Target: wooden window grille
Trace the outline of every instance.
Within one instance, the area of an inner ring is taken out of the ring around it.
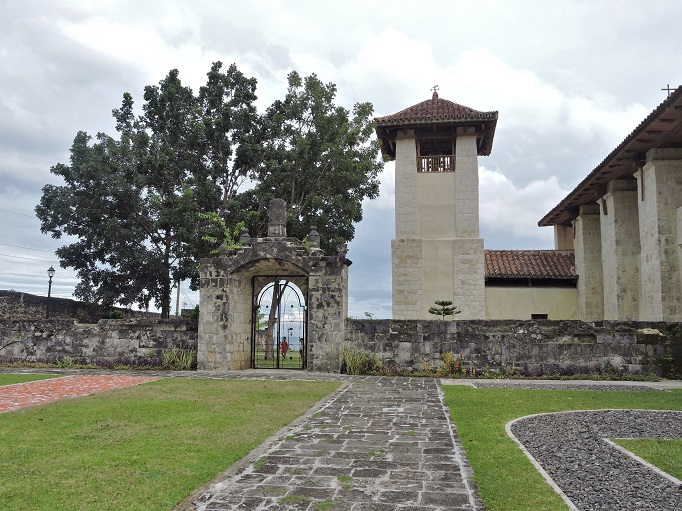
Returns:
[[[454,145],[454,138],[437,138],[435,139],[421,139],[417,141],[417,171],[426,173],[435,172],[452,172],[455,170]]]

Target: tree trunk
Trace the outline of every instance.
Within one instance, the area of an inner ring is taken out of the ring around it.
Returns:
[[[284,289],[288,285],[289,281],[285,281],[281,285],[279,279],[275,281],[273,288],[272,302],[270,307],[270,311],[268,319],[268,324],[266,332],[265,359],[268,360],[274,360],[275,358],[274,347],[276,343],[274,337],[277,320],[277,310],[281,302],[282,296],[279,289]]]
[[[163,294],[161,316],[164,319],[169,319],[170,313],[171,291],[171,287],[170,283],[171,277],[170,259],[171,241],[171,234],[168,228],[165,235],[164,259],[163,263],[164,269]]]
[[[268,318],[268,324],[266,332],[265,347],[265,360],[274,360],[274,334],[276,319],[276,311],[279,301],[279,281],[277,280],[274,284],[273,289],[272,300],[270,306],[270,310]]]

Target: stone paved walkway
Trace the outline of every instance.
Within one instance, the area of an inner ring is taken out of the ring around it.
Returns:
[[[286,437],[274,442],[256,459],[247,460],[248,464],[231,477],[214,485],[186,509],[194,511],[241,510],[320,510],[405,511],[474,510],[483,508],[470,480],[470,470],[443,403],[442,394],[434,379],[383,378],[353,379],[339,392],[316,412],[290,431]]]
[[[155,377],[148,377],[121,375],[93,375],[89,376],[71,376],[0,386],[0,413],[24,407],[47,403],[60,399],[84,396],[112,389],[154,381],[160,379]]]

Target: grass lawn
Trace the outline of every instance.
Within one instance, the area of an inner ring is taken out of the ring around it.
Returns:
[[[22,510],[169,510],[192,491],[241,458],[280,428],[302,414],[317,401],[339,386],[336,382],[243,381],[171,378],[160,381],[0,414],[0,500],[3,509]]]
[[[283,357],[280,352],[279,361],[279,368],[290,369],[302,369],[302,363],[300,354],[298,350],[288,350],[286,357]],[[268,359],[267,360],[265,351],[259,348],[256,353],[256,367],[261,368],[276,368],[277,364],[276,351],[272,358]]]
[[[556,391],[511,389],[476,389],[466,386],[447,386],[442,387],[454,422],[470,463],[483,500],[488,511],[567,510],[566,506],[560,498],[549,486],[505,431],[507,421],[523,416],[536,413],[572,410],[609,408],[620,409],[667,409],[682,410],[682,390],[667,392]],[[663,449],[652,449],[645,455],[641,455],[633,446],[633,451],[651,463],[665,470],[663,462],[656,456],[671,457],[671,452]],[[654,441],[637,440],[633,445],[646,446]],[[682,452],[677,450],[675,463],[682,463]],[[678,449],[682,444],[677,442]]]
[[[640,457],[676,478],[682,480],[682,439],[653,439],[649,440],[637,439],[619,439],[613,441]]]
[[[0,374],[0,386],[39,380],[47,379],[56,377],[58,375],[32,374]]]

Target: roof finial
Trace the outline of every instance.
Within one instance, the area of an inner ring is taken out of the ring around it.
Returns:
[[[432,99],[434,99],[434,100],[438,98],[438,92],[439,86],[437,85],[433,85],[435,86],[430,89],[433,91]]]
[[[675,88],[671,88],[669,84],[667,84],[667,88],[660,89],[663,91],[667,91],[668,95],[669,98],[676,89]]]

